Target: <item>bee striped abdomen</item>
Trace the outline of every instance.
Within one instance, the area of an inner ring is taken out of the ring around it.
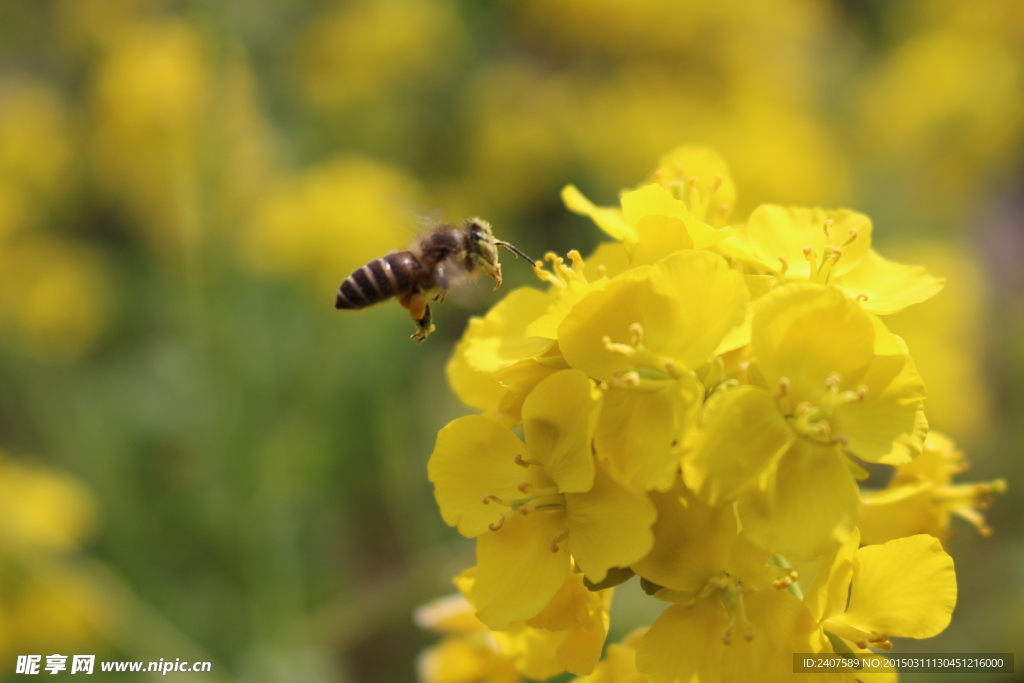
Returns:
[[[412,253],[405,251],[390,254],[377,259],[357,269],[342,282],[336,297],[336,309],[361,309],[384,301],[392,297],[411,290],[420,272],[420,264]]]

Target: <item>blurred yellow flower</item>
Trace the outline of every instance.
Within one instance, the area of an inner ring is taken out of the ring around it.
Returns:
[[[913,461],[899,466],[885,489],[863,493],[861,497],[861,511],[859,523],[864,543],[874,544],[917,534],[929,534],[938,538],[945,546],[951,534],[950,516],[958,516],[968,521],[984,536],[992,533],[980,511],[986,508],[993,495],[1006,491],[1006,482],[1002,479],[989,482],[953,484],[953,477],[966,471],[969,464],[954,443],[942,434],[931,430],[926,440],[923,451]]]
[[[859,143],[877,159],[903,173],[924,177],[921,193],[909,199],[947,206],[969,199],[987,183],[989,170],[1011,163],[1024,130],[1024,104],[1019,96],[1024,70],[1017,48],[992,39],[990,34],[972,35],[953,25],[915,34],[882,60],[866,77],[859,96],[858,117]]]
[[[104,47],[94,76],[91,113],[93,158],[100,183],[112,200],[124,206],[147,241],[163,256],[180,257],[183,250],[194,249],[203,232],[221,223],[235,224],[244,218],[270,174],[272,158],[266,125],[255,104],[256,94],[250,73],[236,46],[230,46],[222,64],[211,64],[210,49],[193,26],[170,16],[126,24]]]
[[[987,384],[987,355],[989,322],[986,303],[989,294],[984,275],[984,264],[967,246],[929,241],[898,245],[893,249],[897,255],[925,264],[933,272],[942,273],[952,285],[933,298],[886,317],[886,326],[904,339],[929,390],[927,410],[930,423],[961,441],[976,440],[990,434],[994,408]]]
[[[16,78],[8,80],[0,80],[0,238],[5,234],[4,205],[21,199],[27,206],[21,208],[26,211],[36,202],[50,200],[62,190],[71,154],[71,144],[66,113],[56,89],[40,81],[27,78]],[[21,197],[14,198],[2,197],[11,192],[18,193]]]
[[[294,175],[280,178],[271,185],[262,199],[253,209],[253,219],[240,236],[244,255],[253,268],[263,272],[285,274],[306,278],[326,295],[335,291],[340,281],[354,269],[392,250],[406,248],[415,236],[415,223],[410,208],[416,206],[423,195],[419,184],[401,169],[363,157],[341,157]]]
[[[108,286],[96,255],[89,250],[49,238],[30,235],[6,244],[0,243],[0,328],[9,327],[25,353],[40,359],[61,361],[74,358],[84,352],[95,340],[105,324],[109,306]]]
[[[362,103],[397,90],[416,90],[441,72],[458,50],[463,37],[463,30],[454,3],[444,0],[361,0],[340,4],[314,17],[299,42],[299,69],[310,100],[319,107],[340,108]]]
[[[68,475],[41,467],[19,464],[0,451],[0,652],[5,658],[55,647],[95,645],[109,624],[110,608],[102,588],[90,574],[78,568],[71,559],[93,528],[95,521],[94,502],[86,490]]]
[[[517,683],[523,679],[509,656],[503,653],[485,625],[474,616],[475,608],[463,594],[457,593],[434,600],[418,608],[414,616],[417,626],[445,634],[445,638],[439,643],[421,652],[416,663],[417,675],[421,683]]]

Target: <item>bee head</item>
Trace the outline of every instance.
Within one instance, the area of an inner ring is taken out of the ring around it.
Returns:
[[[497,245],[490,224],[482,219],[475,218],[467,221],[466,228],[468,233],[467,246],[468,257],[472,265],[480,268],[489,273],[497,267],[498,261]]]

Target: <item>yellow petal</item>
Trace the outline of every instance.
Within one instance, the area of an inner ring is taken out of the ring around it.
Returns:
[[[528,627],[516,622],[507,630],[494,632],[493,635],[504,655],[512,659],[517,670],[530,679],[546,680],[564,672],[565,668],[559,661],[557,654],[569,631],[554,632]]]
[[[495,372],[520,360],[540,354],[551,346],[551,340],[527,336],[526,331],[528,325],[546,310],[550,302],[548,295],[535,289],[524,287],[513,291],[495,306],[482,318],[472,318],[463,338],[466,343],[463,352],[466,363],[473,369],[484,374]]]
[[[525,469],[515,463],[515,455],[527,456],[526,446],[507,428],[484,416],[466,416],[450,423],[439,432],[435,447],[428,463],[428,479],[435,484],[435,497],[445,522],[467,537],[475,537],[488,531],[488,525],[497,522],[502,512],[496,505],[482,503],[485,495],[514,498],[523,497],[516,487],[521,482],[538,476],[537,468]],[[544,482],[536,482],[541,485],[551,485]]]
[[[569,525],[562,511],[532,512],[527,515],[511,515],[500,530],[483,534],[477,541],[477,569],[472,591],[472,601],[477,607],[477,617],[493,630],[505,630],[512,621],[525,621],[540,613],[563,584],[570,569],[571,559],[564,543],[558,544],[556,553],[552,551],[552,542],[563,534]]]
[[[842,287],[855,297],[862,294],[868,297],[861,302],[865,309],[878,314],[888,314],[895,313],[908,306],[930,299],[943,288],[944,279],[931,276],[925,267],[902,264],[887,260],[871,249],[855,267],[836,280],[836,284]]]
[[[555,364],[554,368],[548,361],[556,359],[545,359],[544,364],[534,359],[525,359],[493,373],[492,377],[501,385],[505,392],[498,404],[495,416],[504,423],[508,422],[513,426],[519,424],[522,420],[522,408],[525,400],[537,385],[543,380],[562,369]]]
[[[417,608],[414,614],[414,621],[420,628],[450,633],[481,631],[486,629],[485,625],[475,617],[475,608],[462,593],[456,593],[436,599]]]
[[[651,295],[642,304],[644,308],[643,322],[648,346],[656,352],[672,359],[686,368],[693,369],[710,358],[729,330],[743,324],[749,296],[742,274],[731,269],[725,259],[708,251],[682,251],[667,257],[653,267],[649,276]]]
[[[767,683],[800,682],[807,680],[807,674],[793,674],[793,653],[824,651],[828,644],[818,625],[802,602],[789,592],[769,588],[744,595],[744,605],[747,617],[753,628],[753,639],[745,639],[739,626],[735,631],[722,665],[722,681],[755,681]]]
[[[506,392],[505,388],[487,374],[476,370],[470,366],[465,356],[466,350],[470,343],[469,337],[464,336],[458,342],[446,366],[446,374],[449,385],[462,403],[471,408],[489,412],[496,412],[500,402]]]
[[[722,640],[722,636],[728,626],[729,620],[725,609],[716,601],[709,599],[700,599],[692,608],[681,604],[672,605],[658,618],[637,644],[636,659],[636,669],[648,676],[653,683],[718,683],[721,679],[722,660],[726,647]]]
[[[744,386],[716,393],[704,404],[698,427],[689,430],[685,439],[682,460],[683,478],[689,487],[711,504],[733,499],[753,484],[765,469],[792,444],[795,435],[780,414],[772,394],[758,387]]]
[[[942,632],[949,623],[956,602],[957,590],[953,560],[943,549],[938,539],[927,535],[918,535],[862,548],[855,553],[852,589],[848,610],[833,619],[868,632],[877,632],[896,637],[928,638]]]
[[[588,281],[595,281],[605,278],[613,278],[630,268],[630,255],[626,247],[620,242],[608,242],[599,244],[591,254],[586,257],[584,273]]]
[[[618,484],[602,468],[598,466],[592,489],[585,493],[566,493],[568,522],[570,531],[568,541],[572,554],[588,580],[599,584],[611,568],[629,566],[644,557],[653,546],[653,535],[650,528],[656,517],[655,507],[645,494],[632,492]]]
[[[829,552],[848,538],[854,527],[858,508],[858,491],[843,456],[833,448],[815,445],[801,439],[783,455],[764,478],[759,492],[746,494],[738,502],[737,510],[743,531],[758,546],[789,557],[809,557]]]
[[[593,439],[601,406],[601,393],[584,372],[577,370],[563,370],[545,379],[536,386],[526,399],[523,406],[523,429],[532,459],[541,463],[549,477],[555,482],[562,493],[586,491],[592,486],[594,475]]]
[[[599,663],[592,674],[584,678],[578,679],[573,683],[650,683],[650,678],[636,670],[636,648],[623,644],[612,644],[608,646],[605,659]]]
[[[812,273],[811,264],[804,255],[804,249],[809,246],[817,255],[816,265],[820,266],[827,245],[842,249],[842,256],[834,266],[833,277],[843,275],[852,269],[868,253],[871,243],[872,224],[867,216],[847,209],[825,210],[818,208],[788,207],[767,204],[760,206],[751,213],[745,233],[747,247],[754,256],[777,271],[782,269],[778,256],[783,256],[788,264],[787,279],[815,279],[818,274]],[[824,225],[827,221],[832,221],[826,236]],[[841,246],[855,234],[851,243]]]
[[[652,180],[656,182],[680,181],[685,184],[692,179],[696,179],[695,188],[701,202],[710,214],[718,212],[723,205],[730,208],[735,206],[737,197],[736,187],[727,165],[718,152],[711,148],[699,146],[680,146],[662,157]],[[697,213],[697,207],[690,206],[692,212]]]
[[[935,504],[935,492],[932,482],[923,481],[913,484],[862,494],[859,524],[865,544],[880,544],[890,540],[921,534],[929,534],[938,538],[945,543],[949,537],[949,512],[945,507]],[[915,464],[923,454],[910,463]]]
[[[871,316],[837,287],[824,287],[809,283],[791,283],[774,289],[757,302],[752,325],[752,349],[769,388],[774,393],[781,378],[788,378],[794,403],[805,400],[816,404],[825,390],[825,381],[834,372],[845,378],[858,372],[870,362],[874,355],[874,324]]]
[[[565,317],[558,329],[559,348],[570,366],[581,369],[597,380],[612,380],[615,371],[626,366],[629,361],[622,355],[609,351],[602,340],[607,336],[615,343],[628,343],[631,339],[630,326],[643,320],[643,314],[638,304],[645,290],[645,279],[650,267],[641,267],[627,272],[612,280],[602,289],[590,292],[577,303]]]
[[[649,494],[657,509],[657,519],[653,527],[654,543],[652,551],[633,566],[634,571],[658,585],[678,591],[696,593],[713,577],[725,571],[739,578],[748,585],[756,586],[765,582],[765,566],[770,553],[754,548],[738,531],[734,512],[731,505],[710,506],[702,502],[680,484],[670,492]]]
[[[598,457],[605,459],[614,478],[626,487],[638,490],[667,490],[677,478],[679,442],[686,427],[692,420],[704,390],[691,374],[686,374],[676,381],[667,382],[660,388],[650,390],[625,388],[607,390],[595,441]]]
[[[804,596],[803,601],[817,622],[820,622],[844,611],[846,607],[853,570],[853,558],[858,549],[861,537],[859,531],[855,529],[846,542],[839,547],[825,560]]]
[[[845,448],[863,460],[896,465],[908,462],[922,450],[927,432],[927,423],[923,410],[925,387],[910,356],[877,356],[864,373],[849,382],[867,388],[867,400],[837,406],[831,420],[833,433],[842,434],[848,439]]]
[[[597,207],[591,202],[573,185],[569,185],[562,189],[561,196],[564,204],[572,212],[590,217],[603,231],[615,239],[630,243],[635,243],[636,235],[632,228],[624,219],[620,210],[616,208]]]

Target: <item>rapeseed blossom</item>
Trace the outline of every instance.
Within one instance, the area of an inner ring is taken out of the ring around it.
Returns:
[[[441,430],[427,469],[443,519],[476,542],[477,566],[466,596],[496,645],[525,675],[540,679],[567,670],[597,681],[672,683],[792,680],[792,653],[864,653],[892,648],[891,637],[931,638],[947,626],[957,597],[953,562],[943,546],[951,513],[966,517],[988,533],[976,510],[1005,483],[952,485],[961,457],[949,441],[927,430],[926,391],[907,343],[888,329],[884,318],[933,297],[945,284],[922,266],[891,261],[873,250],[871,218],[846,208],[760,206],[745,217],[736,214],[739,192],[722,158],[709,148],[683,147],[665,156],[646,182],[621,194],[619,206],[598,206],[571,185],[562,192],[566,205],[612,238],[588,256],[548,254],[534,269],[546,287],[513,290],[484,316],[471,320],[448,365],[448,379],[459,398],[483,414],[459,418]],[[671,604],[651,626],[608,648],[606,661],[597,664],[593,645],[608,632],[600,600],[580,598],[588,590],[603,592],[637,575],[645,593]],[[894,473],[887,489],[861,491],[869,465]],[[567,631],[572,626],[581,637],[544,634],[543,629]],[[853,681],[852,675],[838,672],[821,680]],[[558,649],[573,641],[572,655]]]

